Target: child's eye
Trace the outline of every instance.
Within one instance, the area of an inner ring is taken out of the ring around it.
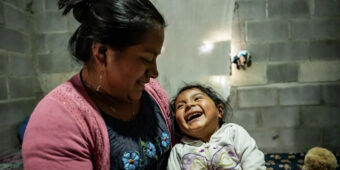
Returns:
[[[196,101],[201,99],[203,97],[198,96],[200,97],[195,97],[194,100]]]
[[[181,109],[183,106],[183,104],[180,104],[176,106],[176,110]]]

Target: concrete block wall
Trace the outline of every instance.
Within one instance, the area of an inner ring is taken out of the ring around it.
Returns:
[[[0,103],[0,155],[6,154],[18,149],[20,145],[18,140],[16,131],[18,126],[24,118],[30,115],[38,101],[51,90],[62,82],[68,79],[80,69],[80,64],[73,60],[67,50],[67,44],[69,38],[79,24],[71,16],[63,17],[57,7],[57,1],[45,0],[0,0]]]
[[[69,53],[67,48],[69,39],[79,25],[73,18],[72,13],[66,16],[62,16],[61,11],[58,10],[57,1],[45,0],[33,0],[31,9],[33,13],[33,26],[34,38],[33,42],[34,50],[34,55],[36,58],[36,69],[38,80],[40,87],[40,92],[37,96],[38,100],[47,93],[61,83],[68,79],[74,74],[80,70],[81,66]]]
[[[18,126],[32,111],[36,103],[36,94],[37,90],[36,75],[34,70],[35,60],[33,55],[31,42],[32,38],[32,25],[31,27],[32,16],[26,9],[26,2],[23,0],[1,0],[0,3],[0,137],[0,156],[18,149],[20,146],[16,131]]]
[[[338,122],[340,110],[340,59],[337,50],[340,46],[339,21],[339,0],[237,0],[239,5],[238,12],[233,21],[231,41],[227,41],[216,50],[227,49],[231,43],[231,57],[242,47],[251,51],[253,58],[253,65],[245,71],[239,71],[232,67],[232,75],[230,79],[232,104],[234,111],[233,121],[244,126],[257,141],[261,149],[267,152],[305,151],[312,146],[319,145],[327,147],[333,150],[340,150],[340,139],[337,134],[340,129]],[[67,51],[67,41],[79,24],[70,15],[63,17],[57,9],[57,1],[49,0],[0,0],[0,112],[1,116],[0,125],[0,136],[8,136],[0,138],[0,155],[19,147],[15,132],[17,126],[23,118],[29,115],[36,104],[45,94],[78,71],[81,66],[74,61]],[[188,50],[180,50],[179,46],[169,46],[170,42],[197,46],[200,42],[176,36],[168,36],[164,54],[172,52],[169,58],[160,58],[159,63],[161,74],[175,74],[171,70],[175,68],[168,62],[178,63],[179,60],[192,62],[191,58],[183,57],[188,55],[199,56],[198,51]],[[176,79],[167,79],[160,77],[160,81],[170,93],[174,92],[178,87],[166,82],[187,80],[192,77],[179,77],[175,75]],[[201,27],[188,27],[194,30],[192,38],[202,34],[198,28],[210,28],[211,24],[204,23]],[[169,18],[168,23],[174,25],[183,22],[183,18],[176,14],[179,18]],[[164,13],[184,5],[171,6],[165,4],[160,9]],[[212,68],[206,68],[209,73],[219,71]],[[209,20],[220,20],[212,16]],[[218,6],[221,0],[213,4]],[[177,29],[178,34],[184,29]],[[187,12],[183,12],[183,16],[187,16]]]
[[[340,151],[339,123],[340,119],[340,58],[338,50],[340,46],[340,13],[338,9],[340,5],[340,0],[236,0],[238,9],[234,11],[232,37],[232,56],[236,54],[238,50],[245,49],[249,50],[253,58],[253,65],[245,70],[237,70],[233,64],[231,80],[231,102],[234,112],[232,121],[240,124],[245,127],[256,140],[260,148],[266,152],[294,152],[305,151],[314,146],[322,146],[335,151]]]

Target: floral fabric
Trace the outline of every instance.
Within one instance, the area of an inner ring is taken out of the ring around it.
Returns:
[[[102,114],[108,129],[110,148],[110,169],[123,169],[127,170],[148,169],[165,169],[170,149],[170,135],[165,121],[157,104],[147,92],[143,92],[141,102],[141,110],[137,116],[131,121],[121,121],[113,118],[103,113]]]
[[[181,143],[176,144],[171,151],[167,169],[172,170],[183,169],[181,170],[202,169],[227,169],[240,170],[244,169],[249,170],[265,170],[264,154],[258,149],[255,141],[242,126],[232,123],[225,123],[213,134],[208,142],[203,142],[203,141],[185,136],[181,139]]]

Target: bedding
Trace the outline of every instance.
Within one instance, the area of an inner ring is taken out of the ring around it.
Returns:
[[[265,155],[265,159],[267,170],[300,170],[303,164],[305,153],[301,152],[302,153],[266,153]],[[5,170],[9,169],[14,170],[19,170],[23,169],[23,165],[22,161],[21,150],[17,150],[19,151],[0,157],[0,170]],[[340,159],[340,152],[333,152],[335,155],[339,165]],[[340,168],[338,165],[337,170],[340,170]]]

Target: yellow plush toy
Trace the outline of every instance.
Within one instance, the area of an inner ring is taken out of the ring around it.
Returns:
[[[310,149],[305,156],[304,163],[302,170],[335,170],[337,166],[337,162],[336,158],[332,152],[324,148],[318,147],[314,147]]]

